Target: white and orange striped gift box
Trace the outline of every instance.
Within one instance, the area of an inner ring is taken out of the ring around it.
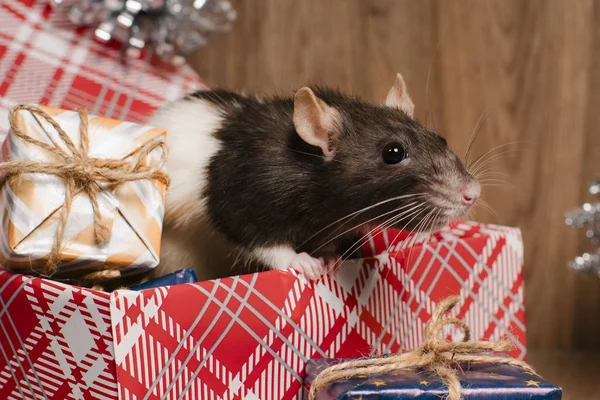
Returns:
[[[403,247],[406,237],[390,231],[374,236],[363,250],[370,257],[345,262],[332,278],[310,282],[290,271],[271,271],[210,281],[135,291],[122,290],[106,293],[6,272],[0,272],[0,399],[199,400],[289,400],[302,398],[304,367],[309,359],[324,357],[342,358],[412,349],[422,342],[425,325],[438,302],[455,293],[461,297],[454,314],[470,324],[473,340],[512,338],[517,346],[511,356],[525,358],[525,315],[523,301],[523,251],[520,230],[513,228],[465,223],[442,229],[431,240],[408,249]],[[449,337],[462,334],[449,330]]]
[[[84,191],[73,196],[73,202],[64,231],[60,256],[63,262],[57,272],[63,274],[75,271],[91,271],[108,265],[119,269],[125,274],[150,269],[158,264],[159,258],[166,185],[155,180],[146,179],[126,182],[112,187],[107,187],[97,195],[100,213],[111,231],[110,240],[106,244],[97,245],[93,231],[95,222],[91,200]],[[27,272],[43,267],[53,247],[61,212],[65,199],[65,184],[59,177],[48,174],[23,173],[17,180],[8,180],[0,190],[0,214],[3,218],[0,233],[0,263],[10,269]],[[89,158],[127,160],[134,151],[147,144],[166,139],[166,131],[162,129],[89,115]],[[25,141],[10,132],[0,151],[0,161],[21,160],[54,163],[61,161],[57,155]],[[24,134],[49,145],[66,149],[56,130],[48,123],[27,110],[20,110],[17,114],[17,125]],[[72,140],[76,148],[80,148],[80,116],[77,112],[43,107]],[[149,154],[149,161],[157,162],[162,154],[162,148],[158,147]]]

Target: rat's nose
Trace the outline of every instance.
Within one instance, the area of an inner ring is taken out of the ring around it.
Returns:
[[[481,190],[480,185],[477,181],[473,181],[464,187],[462,194],[462,201],[463,205],[468,206],[474,204],[476,200],[480,197],[480,192]]]

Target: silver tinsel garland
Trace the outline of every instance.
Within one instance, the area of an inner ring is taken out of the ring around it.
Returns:
[[[590,239],[592,243],[596,244],[600,243],[600,202],[598,203],[585,203],[582,207],[568,211],[565,215],[565,221],[567,225],[580,228],[587,227],[586,232],[586,236]],[[592,272],[600,276],[600,248],[595,252],[589,253],[585,253],[577,257],[569,263],[570,267],[576,271],[587,272]],[[589,190],[591,194],[596,195],[600,194],[600,179],[589,186]]]
[[[127,54],[133,57],[139,57],[141,50],[151,44],[159,58],[174,64],[184,63],[184,57],[207,43],[209,36],[212,32],[221,32],[230,30],[237,14],[229,1],[225,0],[49,0],[54,7],[64,7],[68,9],[70,19],[76,26],[95,26],[95,37],[101,41],[116,40],[124,44]]]

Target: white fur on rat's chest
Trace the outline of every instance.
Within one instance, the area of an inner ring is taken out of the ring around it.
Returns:
[[[160,265],[153,271],[155,277],[170,273],[182,268],[195,267],[199,280],[215,278],[215,272],[207,266],[212,265],[218,270],[226,262],[221,259],[219,254],[228,254],[227,244],[215,237],[215,233],[206,216],[206,202],[202,195],[207,183],[207,168],[211,159],[221,149],[221,144],[214,134],[221,128],[224,119],[223,112],[212,103],[199,99],[191,99],[175,103],[155,114],[150,124],[167,130],[168,158],[166,168],[172,182],[167,192]]]
[[[193,99],[178,102],[159,112],[152,118],[151,125],[166,129],[168,134],[167,140],[169,151],[167,166],[167,171],[171,179],[171,183],[167,195],[167,210],[182,207],[186,205],[205,208],[201,196],[207,181],[207,167],[211,158],[221,149],[221,144],[214,134],[222,126],[223,118],[221,110],[213,104],[204,100]]]

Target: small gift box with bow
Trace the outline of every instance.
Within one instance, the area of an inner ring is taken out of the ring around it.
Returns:
[[[454,400],[506,400],[510,399],[561,400],[561,388],[546,382],[525,362],[508,357],[490,354],[494,352],[511,350],[512,342],[505,340],[495,342],[485,341],[470,341],[470,330],[464,321],[453,317],[443,318],[444,314],[458,304],[458,297],[450,297],[439,303],[425,331],[425,340],[421,347],[407,353],[356,359],[312,359],[306,365],[305,400],[369,400],[373,399],[386,400],[414,399],[431,400],[443,399]],[[454,325],[463,331],[463,340],[459,342],[447,342],[441,338],[449,325]]]
[[[8,269],[58,278],[95,279],[125,275],[149,269],[157,265],[159,258],[165,195],[168,179],[164,171],[166,156],[166,130],[88,115],[83,110],[79,112],[25,105],[13,108],[9,114],[10,132],[2,147],[0,157],[2,178],[0,196],[0,209],[2,213],[2,228],[0,232],[0,263]]]

